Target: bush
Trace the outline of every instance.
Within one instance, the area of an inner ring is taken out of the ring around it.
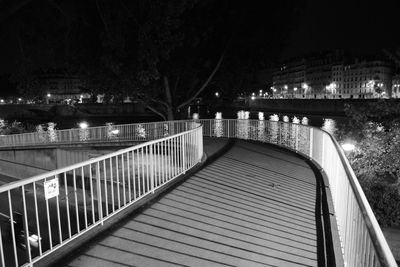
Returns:
[[[350,140],[355,144],[356,149],[348,155],[349,161],[362,187],[379,223],[382,227],[386,227],[396,225],[400,225],[400,197],[399,193],[400,181],[400,102],[393,101],[380,100],[376,102],[371,102],[358,106],[347,106],[346,110],[346,114],[349,120],[347,127],[336,134],[338,140]]]
[[[389,227],[395,225],[400,225],[400,196],[398,186],[394,184],[389,184],[383,181],[375,180],[365,180],[361,179],[360,182],[364,192],[379,223],[381,227]]]

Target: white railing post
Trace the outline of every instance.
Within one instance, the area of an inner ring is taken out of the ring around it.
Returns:
[[[313,156],[313,141],[314,143],[313,134],[313,128],[310,128],[310,132],[309,141],[310,139],[309,143],[310,141],[309,148],[309,157],[312,158]]]
[[[102,202],[101,184],[101,180],[100,169],[99,162],[97,162],[96,167],[96,178],[97,188],[98,204],[99,220],[101,221],[101,225],[103,225],[103,219]],[[122,171],[124,171],[123,169]]]
[[[230,138],[231,137],[230,134],[230,121],[228,118],[227,123],[227,137]]]
[[[181,138],[181,144],[182,158],[183,172],[185,175],[186,171],[186,135],[182,135]]]
[[[150,174],[151,190],[152,193],[154,193],[154,189],[155,187],[154,182],[155,184],[154,173],[154,167],[153,169],[154,165],[153,160],[154,159],[153,154],[153,145],[150,145],[150,154],[151,160],[150,165],[151,163]]]

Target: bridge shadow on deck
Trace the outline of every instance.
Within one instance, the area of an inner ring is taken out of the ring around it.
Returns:
[[[264,144],[242,141],[237,141],[229,151],[198,172],[139,214],[130,218],[117,228],[91,243],[84,249],[76,253],[76,257],[65,262],[65,266],[233,266],[318,266],[317,247],[317,232],[318,224],[315,213],[317,198],[317,178],[308,163],[291,152]]]

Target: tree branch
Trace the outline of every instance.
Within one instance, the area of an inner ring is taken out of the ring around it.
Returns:
[[[176,95],[177,88],[180,81],[180,75],[178,75],[175,81],[173,89],[173,95]]]
[[[152,107],[151,106],[146,104],[146,106],[149,110],[158,115],[165,121],[167,120],[166,116],[160,112],[156,109]]]
[[[105,30],[108,34],[108,31],[109,33],[108,28],[106,21],[104,17],[104,15],[98,2],[98,0],[94,1],[96,2],[97,9],[101,20],[102,20],[103,24],[104,24]]]
[[[13,6],[10,7],[4,11],[0,13],[0,23],[4,21],[9,17],[10,17],[16,13],[16,12],[27,4],[31,2],[33,0],[23,0],[18,2]],[[11,2],[13,2],[12,0]]]
[[[152,99],[150,100],[156,103],[158,103],[162,105],[167,109],[169,108],[168,104],[164,101],[155,99]]]
[[[224,58],[227,48],[225,48],[225,49],[221,55],[216,65],[211,73],[207,79],[195,94],[184,102],[180,104],[177,108],[178,109],[179,109],[187,105],[191,102],[205,89],[212,79],[220,67]]]

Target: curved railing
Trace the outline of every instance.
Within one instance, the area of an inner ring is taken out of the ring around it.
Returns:
[[[48,145],[85,143],[102,142],[135,141],[141,142],[145,141],[154,140],[185,131],[190,129],[189,124],[190,121],[168,121],[166,122],[140,123],[132,124],[114,125],[110,124],[106,126],[67,129],[63,130],[50,129],[42,130],[35,132],[0,136],[0,147],[18,147],[36,145],[34,146]]]
[[[142,141],[158,138],[162,139],[137,146],[29,179],[24,181],[0,187],[0,197],[5,195],[5,200],[0,199],[4,203],[8,203],[7,211],[13,221],[12,213],[15,209],[12,199],[17,198],[18,193],[23,203],[29,198],[37,200],[29,203],[35,212],[30,212],[25,203],[21,208],[24,227],[32,225],[42,239],[51,240],[26,256],[29,262],[35,262],[38,255],[45,255],[72,239],[103,221],[104,216],[109,217],[110,211],[117,212],[132,202],[137,200],[150,192],[160,185],[151,181],[169,181],[198,162],[202,153],[202,141],[200,129],[189,121],[178,121],[128,125],[87,128],[89,134],[82,134],[82,129],[57,131],[57,139],[49,131],[45,135],[47,139],[25,135],[0,137],[0,146],[13,146],[39,144],[127,140]],[[302,125],[271,121],[241,120],[199,120],[204,136],[246,139],[270,143],[291,149],[312,159],[322,167],[328,179],[342,248],[343,258],[346,266],[396,266],[394,258],[361,188],[342,150],[334,138],[328,133],[320,129]],[[43,202],[44,183],[53,177],[58,177],[60,184],[60,197],[56,198],[55,204],[51,201],[44,201],[46,209],[39,211],[38,193]],[[53,222],[47,230],[37,226],[39,222],[38,213],[45,215],[41,219]],[[66,229],[62,219],[66,220],[71,227],[65,232],[55,230]],[[63,213],[59,211],[60,203],[69,208]],[[11,252],[16,251],[16,242],[14,238]],[[180,131],[186,131],[173,136],[163,137]],[[126,183],[126,177],[137,177],[132,180],[128,179],[130,185]],[[10,229],[14,236],[16,229]],[[102,201],[98,200],[97,194],[101,197]],[[153,172],[157,167],[160,172]],[[25,244],[31,244],[26,239]],[[139,186],[138,181],[144,182]],[[1,252],[6,248],[0,247]],[[88,201],[86,194],[90,196]]]
[[[62,247],[132,205],[187,171],[200,162],[203,155],[202,125],[192,121],[177,121],[175,122],[147,124],[140,132],[142,141],[146,138],[164,137],[158,139],[92,159],[67,167],[1,186],[0,191],[0,266],[30,266],[45,256]],[[166,131],[155,133],[163,125],[168,125],[168,137]],[[116,128],[128,132],[133,128]],[[102,133],[103,129],[89,132]],[[172,129],[175,134],[170,136]]]
[[[397,266],[394,258],[369,204],[353,171],[339,144],[330,134],[318,128],[302,125],[282,122],[249,120],[199,120],[203,125],[203,135],[213,137],[222,137],[246,139],[270,143],[291,149],[306,156],[311,158],[322,167],[328,179],[332,197],[342,249],[345,266]]]

